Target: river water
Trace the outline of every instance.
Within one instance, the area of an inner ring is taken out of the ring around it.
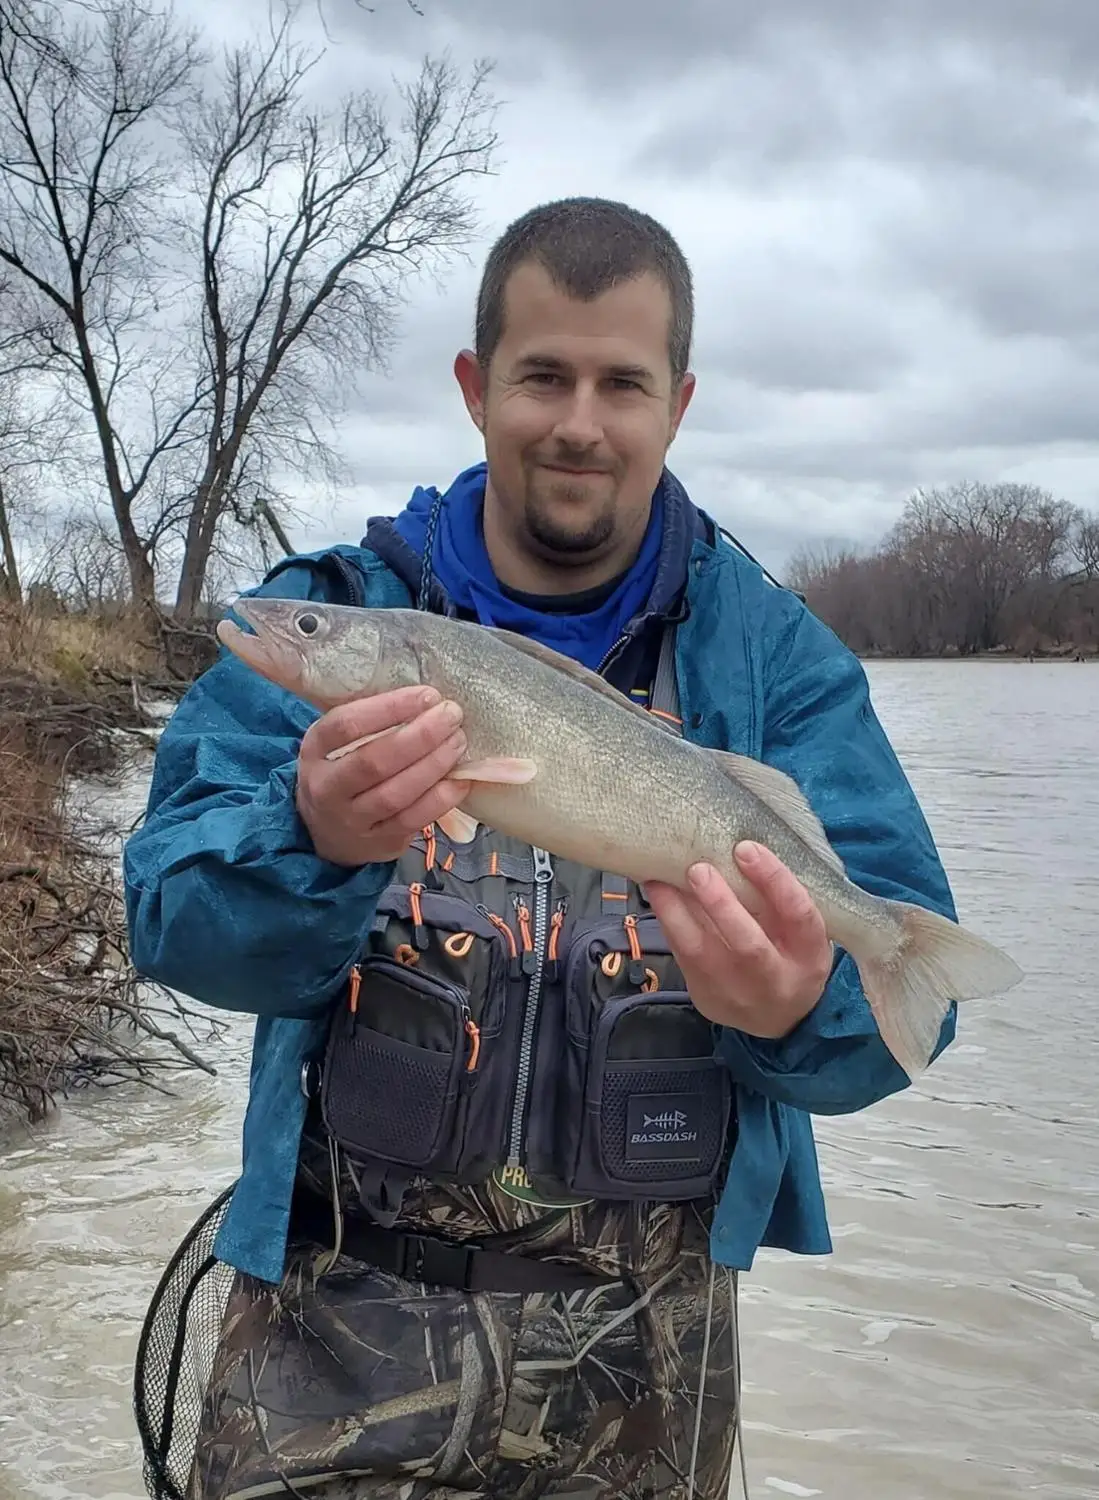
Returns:
[[[803,1260],[764,1252],[742,1286],[745,1436],[751,1494],[848,1500],[968,1500],[1032,1496],[1069,1500],[1099,1497],[1099,834],[1099,665],[978,662],[873,664],[869,668],[877,708],[926,809],[954,886],[961,917],[1018,956],[1029,976],[1008,998],[966,1006],[957,1045],[906,1094],[852,1118],[818,1120],[817,1131],[836,1244],[833,1257]],[[135,1086],[76,1098],[46,1125],[20,1135],[4,1154],[0,1190],[0,1500],[143,1500],[138,1452],[130,1411],[131,1367],[142,1314],[168,1255],[207,1201],[236,1175],[250,1025],[231,1017],[216,1076],[184,1075],[170,1098]],[[136,779],[125,795],[135,813],[145,792]]]

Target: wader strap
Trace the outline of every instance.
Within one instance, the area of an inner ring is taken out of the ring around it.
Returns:
[[[474,846],[453,848],[440,860],[441,868],[463,882],[472,883],[490,876],[500,876],[509,880],[530,884],[534,878],[534,863],[532,857],[503,852],[496,853],[479,842]],[[426,850],[426,841],[421,835],[411,841],[413,848]]]
[[[657,667],[650,694],[650,710],[664,727],[677,734],[682,734],[682,720],[680,714],[680,703],[676,673],[675,643],[677,623],[670,622],[665,625],[662,637]]]
[[[679,735],[683,734],[675,660],[676,622],[669,622],[664,626],[656,671],[650,691],[649,711],[656,717],[658,723],[670,732]],[[603,916],[624,915],[630,911],[629,894],[629,882],[616,875],[603,871],[601,879],[602,897],[601,908]]]
[[[356,1219],[344,1218],[341,1252],[407,1281],[453,1287],[470,1293],[485,1292],[517,1293],[590,1291],[613,1283],[618,1279],[508,1252],[486,1250],[477,1246],[394,1229],[383,1229]],[[315,1235],[323,1244],[331,1237],[332,1209],[322,1198],[299,1187],[295,1194],[291,1225],[295,1234]]]
[[[412,1176],[393,1165],[380,1162],[360,1168],[360,1200],[363,1207],[378,1224],[388,1229],[396,1220],[400,1213],[405,1195],[412,1181]]]
[[[601,911],[604,916],[625,916],[629,911],[629,883],[625,878],[604,870],[601,875]]]

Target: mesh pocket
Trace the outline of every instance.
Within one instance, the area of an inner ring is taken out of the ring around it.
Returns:
[[[599,1152],[607,1175],[626,1182],[664,1184],[672,1173],[709,1182],[722,1154],[727,1112],[719,1067],[701,1058],[696,1066],[658,1070],[650,1065],[610,1064],[605,1068],[598,1114]]]
[[[230,1187],[209,1206],[191,1228],[169,1262],[149,1304],[139,1340],[134,1369],[133,1408],[143,1455],[143,1480],[151,1500],[183,1500],[187,1492],[204,1402],[220,1334],[224,1308],[237,1272],[214,1256],[213,1247],[233,1191]]]
[[[567,1186],[577,1192],[610,1199],[648,1197],[668,1202],[705,1196],[713,1190],[725,1161],[733,1094],[727,1069],[707,1049],[711,1029],[684,994],[653,992],[609,1001],[597,1015],[589,1050],[569,1039],[570,1070],[581,1065],[584,1108],[565,1124],[562,1143],[568,1157]]]
[[[331,1051],[324,1096],[325,1124],[347,1149],[355,1153],[375,1155],[408,1166],[422,1168],[431,1164],[445,1135],[451,1132],[458,1093],[457,1071],[462,1059],[456,1052],[440,1052],[376,1032],[362,1024],[349,1023],[339,1045]]]

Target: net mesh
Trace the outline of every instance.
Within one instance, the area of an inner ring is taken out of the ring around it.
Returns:
[[[133,1401],[136,1422],[143,1453],[143,1479],[151,1500],[186,1500],[199,1425],[227,1298],[236,1272],[215,1257],[212,1249],[234,1189],[230,1187],[212,1202],[192,1226],[170,1260],[151,1299],[142,1329],[135,1360]]]

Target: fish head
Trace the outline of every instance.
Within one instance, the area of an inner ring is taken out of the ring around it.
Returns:
[[[220,620],[217,629],[218,640],[256,672],[322,710],[374,692],[382,657],[382,632],[370,611],[288,599],[259,597],[236,600],[231,608],[255,633],[250,635],[229,619]]]

